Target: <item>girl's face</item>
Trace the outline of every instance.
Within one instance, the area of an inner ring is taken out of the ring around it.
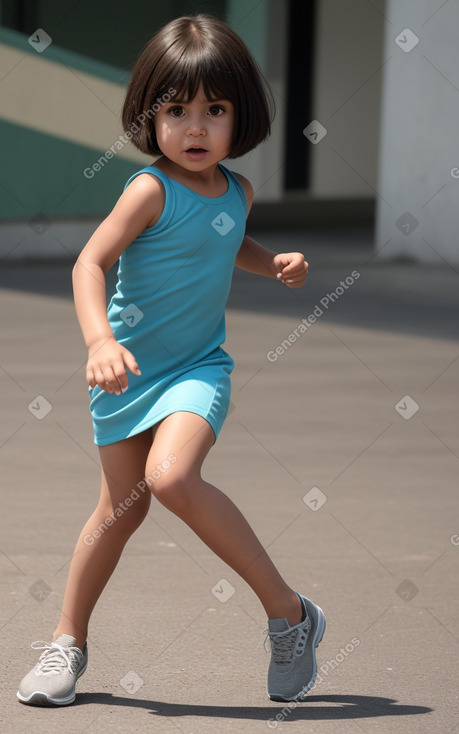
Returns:
[[[201,86],[195,98],[187,102],[175,99],[161,107],[155,116],[155,129],[159,148],[167,158],[188,171],[201,172],[215,165],[229,154],[231,145],[234,120],[234,109],[232,103],[227,100],[208,101]]]

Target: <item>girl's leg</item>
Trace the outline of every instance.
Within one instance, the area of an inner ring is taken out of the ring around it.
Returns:
[[[76,638],[76,646],[82,649],[87,636],[89,618],[100,595],[116,566],[126,542],[147,515],[151,500],[151,494],[147,486],[144,492],[135,488],[144,477],[145,464],[152,442],[152,431],[148,430],[131,438],[99,448],[102,472],[102,484],[98,505],[84,527],[77,542],[68,577],[60,620],[53,637],[53,641],[62,634],[69,634]],[[124,501],[130,498],[127,505]]]
[[[214,441],[214,434],[208,422],[196,414],[185,412],[177,412],[164,419],[158,426],[146,465],[145,476],[151,475],[158,464],[162,464],[169,454],[175,455],[176,460],[160,477],[158,471],[152,476],[157,477],[151,487],[152,492],[159,501],[183,520],[215,553],[247,582],[258,596],[269,618],[285,617],[292,626],[301,621],[302,609],[298,595],[285,583],[248,523],[233,502],[221,491],[201,478],[201,466]]]

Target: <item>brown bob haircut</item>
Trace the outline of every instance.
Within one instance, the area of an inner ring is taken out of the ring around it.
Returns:
[[[161,154],[156,138],[153,111],[166,102],[173,102],[175,97],[184,102],[193,100],[201,84],[208,100],[227,99],[234,105],[235,120],[229,158],[236,158],[249,152],[270,135],[275,102],[259,68],[242,40],[227,24],[211,16],[200,14],[194,16],[183,16],[168,23],[148,42],[134,66],[128,87],[122,113],[122,122],[125,132],[130,131],[133,144],[143,152],[156,156]],[[146,124],[137,124],[140,118]],[[145,121],[146,111],[150,112]]]

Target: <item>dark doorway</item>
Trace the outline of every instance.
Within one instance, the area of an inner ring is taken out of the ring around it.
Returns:
[[[310,143],[303,134],[303,130],[312,120],[313,69],[314,51],[314,34],[316,14],[316,0],[289,0],[288,37],[287,93],[285,156],[286,163],[284,185],[286,190],[299,189],[308,189],[310,182]]]

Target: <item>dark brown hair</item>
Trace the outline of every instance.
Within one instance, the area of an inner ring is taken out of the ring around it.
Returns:
[[[161,154],[156,137],[154,123],[154,113],[166,102],[173,101],[173,95],[184,101],[193,100],[201,83],[208,100],[227,99],[234,105],[235,120],[229,158],[237,158],[252,150],[270,135],[275,102],[259,68],[242,40],[228,25],[211,16],[200,14],[194,16],[183,16],[168,23],[146,44],[133,69],[122,112],[122,124],[135,146],[143,152],[153,155]]]

